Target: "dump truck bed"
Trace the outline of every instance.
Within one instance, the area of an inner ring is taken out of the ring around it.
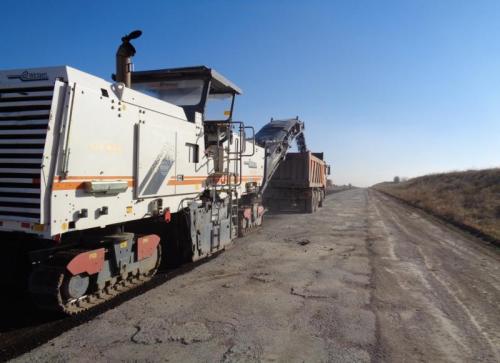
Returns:
[[[270,210],[277,211],[303,211],[311,213],[321,206],[325,195],[327,165],[323,160],[323,153],[299,152],[299,153],[287,153],[285,160],[281,163],[272,177],[268,188],[264,194],[264,199],[265,203]]]
[[[309,188],[324,187],[325,179],[325,162],[310,152],[306,152],[304,153],[288,153],[285,159],[279,166],[271,181],[271,186],[275,188]]]

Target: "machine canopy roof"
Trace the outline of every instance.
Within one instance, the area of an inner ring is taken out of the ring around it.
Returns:
[[[132,72],[132,83],[149,82],[170,80],[191,79],[202,79],[211,81],[210,94],[242,94],[242,90],[240,88],[213,69],[203,66],[197,66],[193,67],[189,67],[154,70]]]

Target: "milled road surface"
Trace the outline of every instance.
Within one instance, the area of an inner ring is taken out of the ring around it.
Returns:
[[[126,302],[67,332],[18,359],[22,361],[166,361],[235,362],[239,361],[316,362],[406,362],[461,362],[496,362],[500,360],[500,253],[498,249],[430,218],[375,191],[359,189],[331,195],[317,215],[270,215],[262,229],[238,241],[233,248],[193,270]]]

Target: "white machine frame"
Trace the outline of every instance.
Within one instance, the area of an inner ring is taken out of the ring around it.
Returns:
[[[184,109],[126,87],[121,83],[112,83],[67,66],[58,67],[5,71],[0,72],[0,89],[38,86],[53,86],[53,92],[40,174],[40,219],[26,218],[16,218],[0,215],[0,231],[20,231],[36,234],[44,238],[52,238],[59,234],[122,223],[152,216],[159,201],[163,209],[173,213],[179,211],[204,190],[209,183],[217,182],[209,177],[214,174],[214,160],[205,148],[202,114],[196,113],[194,122],[188,121]],[[261,185],[264,172],[264,149],[245,140],[247,149],[255,148],[255,154],[242,160],[242,176],[233,160],[228,167],[234,171],[239,185],[236,190],[240,196],[246,194],[246,183]],[[44,75],[45,81],[29,82],[11,76],[20,74]],[[223,145],[233,151],[240,142],[240,135],[236,134]]]

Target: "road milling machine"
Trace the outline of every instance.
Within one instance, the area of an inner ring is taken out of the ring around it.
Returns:
[[[263,135],[256,145],[253,127],[232,119],[235,97],[242,93],[239,88],[214,70],[203,66],[133,72],[131,58],[136,54],[131,40],[141,36],[140,30],[123,37],[116,55],[116,71],[112,83],[68,66],[0,71],[0,239],[2,247],[2,283],[21,280],[40,308],[60,311],[66,314],[80,313],[150,279],[157,271],[162,261],[195,261],[221,250],[238,236],[261,224],[265,210],[262,201],[262,192],[293,140],[303,133],[303,122],[293,118],[281,124],[281,132],[268,137]]]

